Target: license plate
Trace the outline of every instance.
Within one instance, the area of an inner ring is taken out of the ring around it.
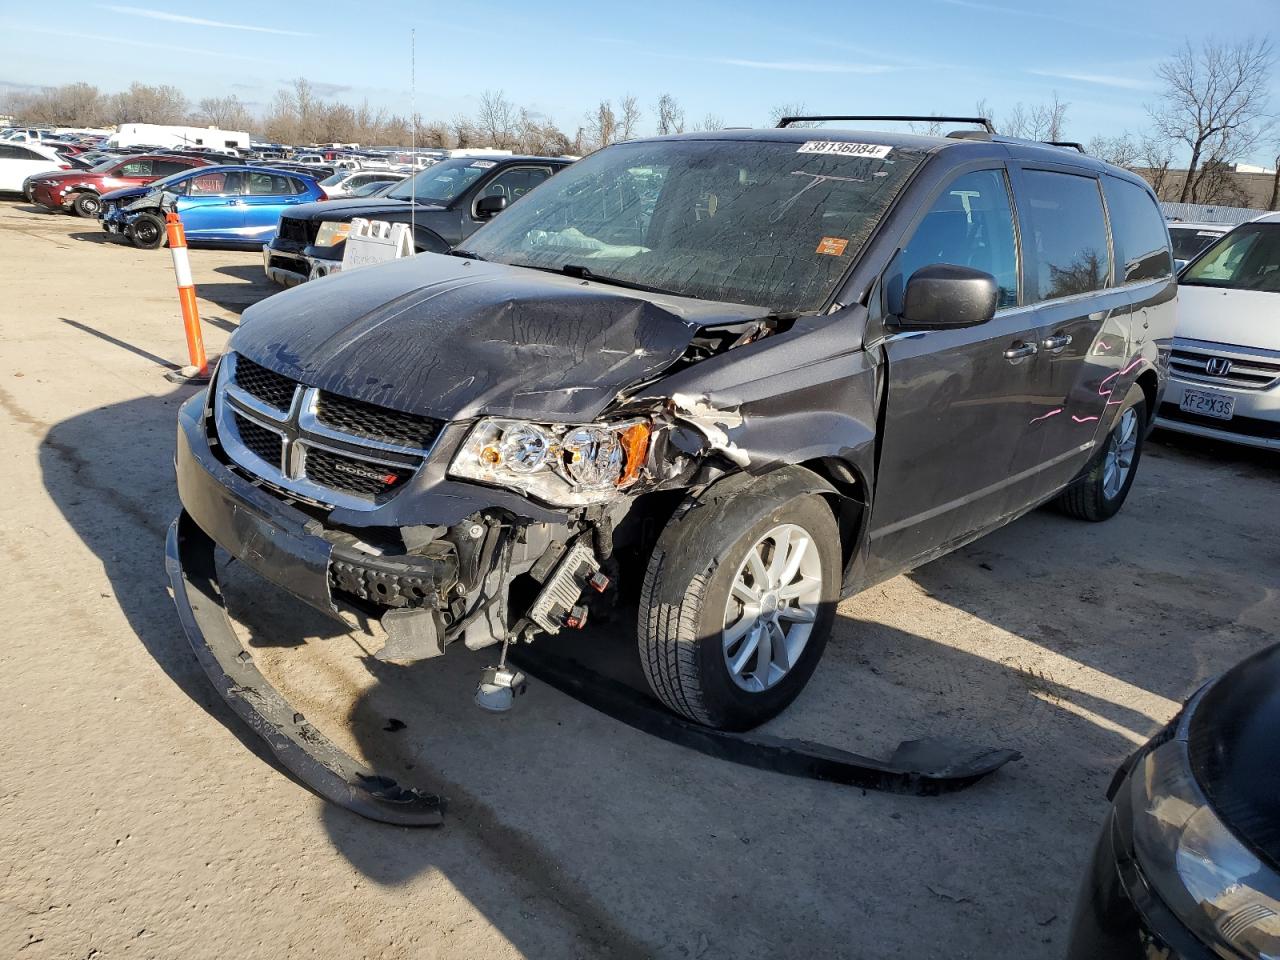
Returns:
[[[1180,405],[1181,411],[1224,420],[1230,420],[1233,416],[1235,397],[1219,393],[1188,390],[1184,390]]]

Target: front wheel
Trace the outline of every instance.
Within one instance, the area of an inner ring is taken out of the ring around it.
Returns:
[[[1097,522],[1109,519],[1119,511],[1126,499],[1135,477],[1141,455],[1146,423],[1144,398],[1124,409],[1111,431],[1082,473],[1058,498],[1057,505],[1064,513],[1082,520]]]
[[[156,249],[162,246],[165,240],[165,223],[159,217],[144,213],[137,216],[127,229],[128,237],[134,245],[142,249]]]
[[[97,217],[101,208],[101,200],[97,194],[86,192],[78,194],[72,205],[73,213],[83,218],[92,219]]]
[[[839,590],[841,570],[840,534],[832,510],[822,496],[797,490],[794,474],[780,478],[763,478],[727,496],[706,495],[678,513],[662,532],[648,566],[640,602],[638,638],[643,669],[653,692],[672,710],[703,725],[730,730],[750,729],[778,714],[795,699],[812,675],[830,634]]]

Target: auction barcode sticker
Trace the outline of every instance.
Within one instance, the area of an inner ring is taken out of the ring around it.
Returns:
[[[891,151],[891,146],[855,142],[839,141],[806,141],[796,152],[801,153],[833,154],[845,156],[881,159],[886,158]]]

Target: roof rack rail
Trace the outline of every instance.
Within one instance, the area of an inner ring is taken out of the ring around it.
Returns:
[[[1042,141],[1051,146],[1076,150],[1082,154],[1086,153],[1084,146],[1080,142],[1070,141]]]
[[[802,122],[849,121],[886,121],[909,122],[948,122],[980,125],[990,134],[996,134],[993,124],[987,117],[928,116],[918,115],[832,115],[830,116],[785,116],[778,121],[777,128],[784,128],[794,123]]]

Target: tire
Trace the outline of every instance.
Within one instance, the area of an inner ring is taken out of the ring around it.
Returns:
[[[695,722],[720,729],[745,731],[777,715],[796,698],[814,671],[830,634],[841,582],[842,555],[839,530],[830,506],[813,491],[815,477],[800,469],[784,469],[757,480],[737,476],[686,502],[663,530],[649,561],[641,593],[637,635],[642,666],[651,690],[671,710]],[[788,539],[801,553],[800,566],[779,597],[769,567]],[[740,591],[767,585],[756,592],[758,616],[752,618]],[[758,580],[753,571],[762,569],[766,576]],[[774,655],[765,663],[766,646]]]
[[[1140,397],[1124,407],[1113,428],[1080,475],[1059,496],[1055,504],[1063,513],[1081,520],[1099,522],[1109,519],[1117,513],[1125,502],[1135,477],[1142,452],[1147,423],[1145,399],[1140,388],[1136,386],[1130,389]],[[1118,479],[1114,471],[1120,472]]]
[[[96,219],[101,209],[101,199],[97,194],[90,192],[80,192],[72,204],[72,210],[77,216],[89,219]]]
[[[128,237],[135,246],[141,249],[157,249],[164,245],[166,238],[166,227],[164,221],[152,214],[142,213],[137,216],[128,228]]]

